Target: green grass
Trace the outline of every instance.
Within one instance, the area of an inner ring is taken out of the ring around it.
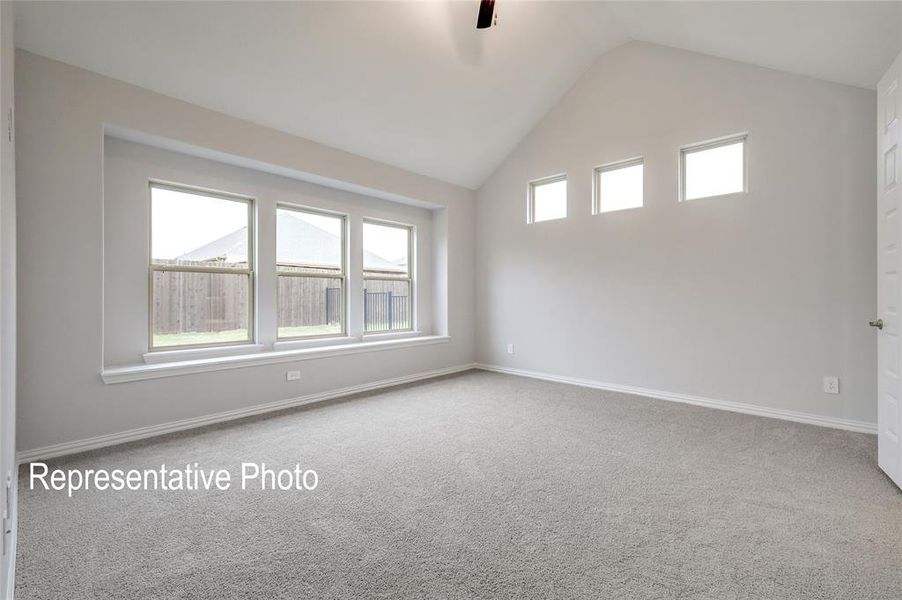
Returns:
[[[238,329],[215,332],[189,332],[173,334],[154,334],[153,339],[155,348],[171,346],[202,345],[206,345],[233,342],[248,342],[248,329]]]
[[[197,346],[235,342],[234,343],[248,342],[248,331],[243,329],[215,332],[188,332],[172,334],[154,334],[154,348],[186,346]],[[278,338],[294,338],[329,335],[337,335],[341,333],[341,324],[322,324],[318,325],[287,327],[279,327],[278,332]]]
[[[341,324],[322,324],[320,325],[297,326],[291,327],[278,327],[278,338],[290,338],[329,335],[337,335],[341,333]]]

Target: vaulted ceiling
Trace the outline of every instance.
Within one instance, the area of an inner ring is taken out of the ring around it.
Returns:
[[[543,2],[497,1],[498,27],[475,31],[476,0],[451,2],[17,2],[16,10],[18,47],[206,107],[429,176],[476,189],[559,98],[602,53],[630,40],[644,40],[861,87],[872,87],[899,51],[900,5],[895,2]]]

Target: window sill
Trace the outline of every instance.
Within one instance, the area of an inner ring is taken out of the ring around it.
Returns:
[[[246,355],[261,352],[265,346],[261,344],[243,344],[238,345],[200,348],[178,349],[148,352],[143,355],[144,363],[149,364],[155,364],[186,361],[191,360],[222,357],[237,355]]]
[[[406,337],[408,338],[357,342],[330,346],[243,354],[232,356],[226,356],[112,368],[102,370],[100,374],[105,384],[113,384],[239,368],[300,361],[384,350],[390,350],[445,343],[450,341],[450,336],[434,336]]]

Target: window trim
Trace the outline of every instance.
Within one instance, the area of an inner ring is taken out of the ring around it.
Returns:
[[[593,173],[593,184],[592,205],[591,209],[593,217],[608,212],[617,212],[625,210],[632,210],[644,207],[645,185],[644,155],[601,165],[594,168]],[[607,211],[602,211],[601,206],[601,177],[603,173],[614,171],[635,166],[642,165],[642,204],[639,206]]]
[[[147,191],[148,203],[147,247],[148,285],[147,291],[148,305],[147,319],[148,331],[147,347],[148,353],[223,347],[228,346],[250,346],[256,344],[256,227],[255,218],[256,198],[244,195],[197,186],[154,179],[148,179]],[[225,200],[246,203],[248,213],[248,244],[247,269],[223,267],[188,267],[173,265],[155,265],[153,259],[153,247],[152,228],[153,218],[152,195],[155,188]],[[184,272],[230,274],[239,274],[248,276],[248,339],[239,341],[234,340],[205,344],[194,344],[155,346],[153,342],[153,284],[154,272]]]
[[[568,215],[567,205],[569,193],[569,184],[567,187],[567,193],[565,196],[565,216],[553,219],[547,219],[540,221],[535,221],[535,189],[539,186],[555,183],[561,181],[567,182],[568,177],[566,172],[556,174],[529,181],[527,195],[527,224],[534,224],[541,222],[560,220],[566,219]]]
[[[276,241],[275,271],[276,275],[275,311],[276,323],[275,343],[327,339],[348,337],[349,278],[348,273],[348,230],[349,214],[333,211],[287,202],[277,202],[275,207],[276,223],[275,237]],[[291,210],[341,219],[341,237],[340,241],[341,255],[341,269],[339,274],[307,272],[283,272],[279,270],[278,253],[278,221],[277,217],[279,209]],[[342,283],[341,331],[337,333],[316,335],[283,337],[279,335],[279,295],[278,288],[279,280],[281,276],[296,277],[340,279]]]
[[[713,198],[720,198],[749,193],[748,179],[748,167],[749,159],[748,142],[749,132],[744,132],[716,138],[701,142],[680,146],[679,167],[679,202],[683,202]],[[742,165],[743,169],[743,189],[739,191],[687,199],[686,194],[686,156],[689,154],[735,144],[742,141],[743,153]]]
[[[366,331],[366,310],[364,305],[361,317],[361,336],[366,337],[378,335],[401,333],[409,334],[417,331],[416,315],[416,291],[414,274],[416,266],[414,253],[415,249],[416,227],[411,224],[377,218],[363,217],[362,225],[371,224],[408,230],[408,256],[407,277],[367,277],[363,258],[363,254],[366,250],[364,245],[363,227],[361,227],[361,279],[362,289],[366,289],[366,280],[385,281],[407,281],[409,289],[408,299],[409,327],[402,329],[371,331]]]

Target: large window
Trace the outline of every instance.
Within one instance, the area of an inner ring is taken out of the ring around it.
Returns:
[[[727,138],[686,147],[681,150],[681,200],[689,200],[738,193],[747,191],[746,154],[747,134],[742,134]]]
[[[376,221],[365,220],[363,224],[364,316],[364,333],[411,330],[413,326],[413,295],[412,262],[413,232],[412,227]]]
[[[346,279],[345,242],[345,217],[337,215],[279,205],[277,210],[278,338],[284,339],[341,335],[345,333],[345,301]]]
[[[567,214],[567,180],[566,175],[559,175],[530,182],[528,193],[528,209],[527,222],[532,223],[565,218]]]
[[[199,347],[249,342],[253,340],[253,205],[250,199],[219,193],[152,183],[150,188],[151,198],[151,245],[149,275],[150,328],[149,345],[151,350],[178,347]]]
[[[643,181],[644,165],[642,157],[603,166],[595,169],[593,213],[596,214],[634,208],[643,207]]]

